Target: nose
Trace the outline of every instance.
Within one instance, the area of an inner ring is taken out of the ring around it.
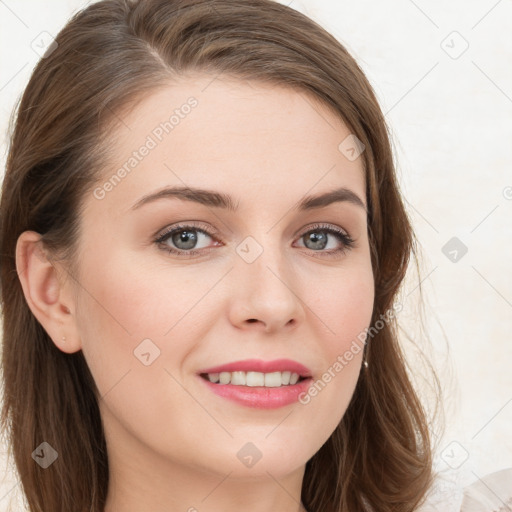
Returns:
[[[277,246],[274,250],[266,247],[257,259],[249,263],[241,257],[237,257],[231,277],[234,281],[235,292],[231,296],[229,316],[232,324],[241,329],[259,329],[267,333],[275,332],[285,328],[289,329],[298,327],[305,317],[304,303],[301,297],[301,284],[285,254]]]

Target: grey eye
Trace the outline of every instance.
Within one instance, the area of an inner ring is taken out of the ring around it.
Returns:
[[[173,234],[171,238],[173,243],[176,247],[180,249],[187,250],[193,249],[198,240],[198,236],[194,232],[194,230],[183,230]]]
[[[315,250],[322,249],[326,247],[328,240],[328,236],[327,232],[323,231],[315,231],[307,234],[302,237],[307,248]]]

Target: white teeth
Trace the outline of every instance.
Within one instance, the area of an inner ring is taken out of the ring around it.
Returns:
[[[246,375],[245,373],[240,371],[236,371],[231,373],[231,378],[230,380],[231,384],[238,385],[246,385]]]
[[[231,379],[231,373],[229,372],[220,372],[219,378],[221,384],[229,384]]]
[[[263,387],[279,387],[289,385],[293,385],[297,383],[299,379],[299,374],[290,372],[291,371],[266,373],[256,372],[250,372],[237,371],[233,372],[228,372],[212,373],[207,375],[210,382],[214,383],[238,385],[245,386],[254,387],[258,386]]]
[[[282,384],[281,372],[275,372],[271,373],[268,373],[264,375],[264,383],[265,387],[280,387]]]
[[[257,372],[247,372],[246,381],[246,385],[251,387],[260,386],[264,386],[265,384],[265,377],[263,373]]]

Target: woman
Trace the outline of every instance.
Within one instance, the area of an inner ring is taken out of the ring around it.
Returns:
[[[408,377],[396,335],[397,293],[416,245],[398,188],[385,122],[370,85],[355,61],[334,38],[305,16],[273,1],[106,0],[91,5],[66,24],[37,66],[21,100],[10,148],[1,199],[1,273],[3,316],[4,423],[30,511],[229,511],[239,507],[249,511],[412,511],[423,505],[433,478],[429,421]]]

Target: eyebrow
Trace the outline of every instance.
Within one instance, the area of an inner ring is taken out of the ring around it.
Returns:
[[[236,212],[238,208],[238,203],[235,203],[231,196],[223,193],[205,189],[185,187],[167,187],[156,192],[144,196],[131,207],[131,210],[135,210],[146,204],[165,198],[170,199],[175,198],[198,203],[206,206],[225,209],[229,211]],[[367,212],[366,206],[360,197],[355,193],[349,189],[342,187],[314,196],[307,196],[302,199],[294,209],[300,211],[305,211],[324,207],[337,202],[347,202],[355,205]]]

